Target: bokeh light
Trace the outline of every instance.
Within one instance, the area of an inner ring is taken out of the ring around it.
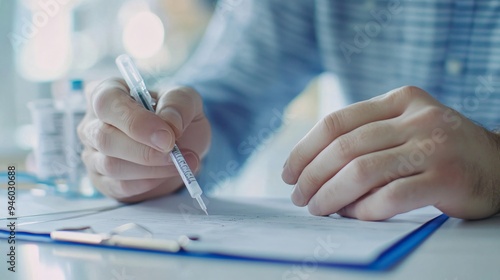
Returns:
[[[142,58],[142,59],[151,57],[161,50],[164,42],[165,29],[161,20],[156,14],[148,11],[144,11],[132,16],[126,23],[123,30],[123,35],[122,39],[125,50],[131,55],[136,58]]]

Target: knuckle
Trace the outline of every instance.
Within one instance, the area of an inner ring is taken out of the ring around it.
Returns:
[[[420,88],[412,85],[407,85],[400,88],[400,91],[398,91],[401,96],[402,97],[409,100],[415,99],[428,98],[429,94],[427,92]]]
[[[441,127],[443,124],[443,116],[445,113],[443,109],[437,106],[432,105],[428,105],[420,110],[412,117],[407,118],[406,125],[422,128],[423,127]]]
[[[123,82],[117,79],[110,79],[103,82],[96,87],[90,94],[90,102],[89,103],[93,110],[96,116],[101,119],[109,115],[108,111],[116,115],[125,115],[129,114],[132,108],[129,104],[134,104],[134,102],[126,102],[124,98],[117,99],[112,97],[118,92],[123,95],[123,92],[128,93],[128,89],[124,86]]]
[[[354,149],[355,143],[354,139],[351,137],[347,135],[343,135],[334,140],[337,144],[338,150],[337,152],[340,157],[344,159],[350,159],[352,153]]]
[[[399,92],[403,95],[413,96],[418,95],[424,94],[426,92],[421,89],[421,88],[411,85],[406,85],[402,87],[401,87]]]
[[[109,78],[109,79],[105,79],[98,82],[97,81],[95,85],[91,90],[87,91],[88,97],[92,100],[95,98],[96,94],[109,89],[109,88],[116,87],[116,85],[121,84],[118,78]]]
[[[407,85],[392,91],[387,94],[387,98],[391,103],[396,104],[400,103],[409,104],[409,100],[410,101],[416,98],[420,98],[428,96],[428,94],[423,90],[415,86],[409,85]]]
[[[336,131],[340,131],[342,130],[343,118],[343,112],[342,110],[328,115],[322,119],[322,125],[324,129],[328,136],[332,134]]]
[[[143,146],[140,153],[141,155],[141,159],[142,159],[144,163],[150,163],[154,157],[154,154],[158,152],[157,151],[148,146]]]
[[[426,106],[422,111],[423,118],[425,118],[424,120],[430,121],[434,123],[437,121],[441,121],[443,118],[443,114],[445,113],[443,109],[437,106],[429,105],[431,106]]]

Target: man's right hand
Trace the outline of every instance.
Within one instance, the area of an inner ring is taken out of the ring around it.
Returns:
[[[87,112],[77,131],[84,146],[82,157],[93,185],[104,194],[125,202],[135,202],[171,193],[180,188],[184,184],[169,155],[175,142],[179,146],[188,164],[195,173],[200,167],[201,158],[207,153],[210,144],[211,134],[210,125],[204,114],[202,100],[198,93],[192,88],[183,87],[160,93],[157,97],[156,113],[150,112],[131,98],[126,83],[120,79],[110,79],[103,82],[92,91],[87,93]]]

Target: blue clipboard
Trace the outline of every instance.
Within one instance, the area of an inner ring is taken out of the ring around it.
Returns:
[[[447,220],[448,216],[441,214],[441,215],[425,223],[396,242],[378,255],[372,263],[362,264],[358,264],[339,262],[317,262],[319,266],[369,271],[387,271],[394,267],[404,259],[421,244]],[[202,257],[231,260],[257,261],[286,264],[300,264],[300,262],[285,260],[262,258],[257,258],[216,253],[195,253],[186,251],[181,249],[175,252],[169,252],[165,250],[159,250],[152,248],[144,248],[121,246],[116,246],[104,244],[90,244],[73,241],[62,241],[53,239],[50,234],[42,234],[18,231],[16,234],[16,240],[60,244],[70,244],[80,246],[86,246],[118,250],[129,250],[171,255],[171,254],[195,257]],[[0,239],[7,239],[11,232],[4,230],[0,230]]]

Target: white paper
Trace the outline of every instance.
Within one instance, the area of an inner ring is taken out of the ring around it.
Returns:
[[[14,206],[15,217],[19,218],[33,220],[35,217],[49,215],[65,213],[70,216],[77,212],[84,211],[93,211],[117,207],[122,204],[113,199],[101,197],[103,198],[67,198],[62,196],[50,195],[34,195],[30,190],[25,190],[17,193],[13,206]],[[11,217],[7,211],[0,211],[0,220],[5,220],[7,217]],[[7,194],[5,190],[2,190],[1,195],[3,201],[2,205],[7,205]]]
[[[176,239],[181,235],[198,236],[200,240],[191,242],[187,248],[191,251],[210,252],[239,256],[299,261],[369,263],[393,243],[431,219],[441,214],[436,208],[429,207],[402,214],[384,222],[366,222],[333,215],[326,217],[311,216],[305,208],[296,207],[287,199],[241,198],[237,199],[223,198],[205,198],[210,216],[206,216],[198,207],[193,199],[186,195],[175,195],[74,219],[63,220],[38,224],[20,225],[18,230],[41,232],[49,232],[60,228],[90,226],[97,232],[107,232],[120,225],[132,222],[142,225],[153,232],[155,238]]]

